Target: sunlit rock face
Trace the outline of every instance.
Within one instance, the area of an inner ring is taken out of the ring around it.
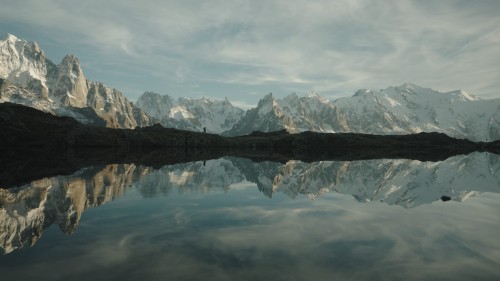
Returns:
[[[37,43],[23,40],[9,34],[4,38],[0,40],[0,78],[5,85],[0,88],[0,102],[8,102],[19,103],[61,116],[70,116],[85,124],[100,125],[115,128],[132,128],[151,125],[152,123],[147,115],[124,97],[122,93],[106,86],[86,79],[82,70],[79,59],[73,55],[66,55],[60,64],[55,64],[47,58]]]
[[[6,254],[16,249],[33,245],[40,237],[45,229],[56,223],[64,233],[70,234],[76,231],[82,214],[86,209],[104,204],[122,195],[140,173],[135,165],[131,164],[111,165],[84,169],[73,175],[49,178],[38,180],[17,188],[8,190],[0,189],[0,244]]]
[[[48,78],[50,85],[51,98],[60,101],[62,105],[76,107],[83,107],[87,106],[87,96],[88,92],[87,81],[83,74],[78,58],[73,55],[68,55],[63,58],[62,62],[54,68],[54,72],[49,74]]]
[[[134,104],[126,99],[123,94],[115,89],[107,87],[101,83],[98,83],[87,81],[88,90],[87,105],[95,110],[95,111],[106,123],[106,127],[117,128],[131,128],[147,126],[151,124],[150,118],[140,109],[134,106]]]

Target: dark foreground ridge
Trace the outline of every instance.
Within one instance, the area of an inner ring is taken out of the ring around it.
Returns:
[[[59,117],[25,106],[8,103],[1,103],[0,109],[0,188],[23,183],[39,178],[61,174],[70,174],[85,166],[118,163],[134,163],[159,167],[168,164],[214,159],[226,156],[236,156],[249,158],[256,161],[274,161],[285,162],[292,159],[310,162],[324,160],[333,160],[344,161],[389,158],[402,158],[426,161],[439,161],[458,154],[467,154],[474,151],[500,152],[500,141],[485,143],[475,143],[468,140],[455,139],[439,133],[422,133],[411,135],[374,135],[349,133],[333,134],[306,132],[298,134],[289,134],[285,131],[265,133],[255,132],[249,135],[237,137],[223,137],[219,135],[165,128],[160,125],[133,129],[116,129],[86,126],[69,117]]]

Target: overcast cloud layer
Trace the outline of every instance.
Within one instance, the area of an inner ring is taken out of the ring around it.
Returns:
[[[161,0],[139,1],[126,0],[114,1],[93,0],[81,1],[32,0],[18,1],[0,0],[0,34],[11,33],[23,39],[39,42],[49,58],[58,63],[65,54],[72,53],[80,58],[85,74],[89,79],[103,82],[124,92],[133,101],[144,91],[151,90],[176,96],[228,98],[238,105],[254,105],[264,94],[271,92],[279,97],[295,92],[302,94],[314,90],[329,98],[352,95],[359,88],[379,89],[409,82],[441,91],[461,89],[484,98],[500,98],[500,1],[366,1],[362,0],[326,1],[295,0],[291,1],[216,1]]]

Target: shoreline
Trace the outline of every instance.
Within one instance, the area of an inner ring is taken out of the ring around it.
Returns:
[[[455,155],[468,154],[475,151],[500,154],[500,141],[485,143],[453,138],[441,133],[423,133],[407,135],[376,135],[349,133],[327,133],[305,132],[297,134],[290,134],[283,130],[274,132],[254,132],[246,136],[228,137],[212,134],[167,128],[158,125],[133,129],[115,129],[83,125],[70,117],[59,117],[17,104],[3,103],[0,107],[0,148],[2,155],[0,159],[0,188],[56,174],[69,174],[86,166],[123,163],[134,163],[156,167],[183,162],[202,161],[228,156],[242,157],[257,161],[285,162],[289,160],[299,160],[304,162],[327,161],[347,161],[377,159],[412,159],[422,161],[441,161]]]

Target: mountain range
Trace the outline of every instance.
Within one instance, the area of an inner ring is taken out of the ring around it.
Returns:
[[[230,130],[225,132],[226,135],[243,135],[256,131],[272,131],[284,128],[291,133],[306,131],[333,132],[347,132],[377,134],[407,134],[423,132],[440,132],[456,138],[466,138],[476,141],[487,141],[500,139],[500,99],[484,100],[471,95],[463,91],[456,91],[445,93],[407,83],[397,87],[390,87],[380,90],[359,90],[351,97],[345,97],[330,101],[313,92],[302,98],[293,93],[282,99],[277,99],[271,94],[266,95],[258,104],[256,108],[248,110],[243,118]]]
[[[484,100],[460,90],[445,93],[407,83],[400,86],[377,90],[359,89],[353,96],[329,100],[313,92],[300,98],[295,92],[279,100],[270,94],[263,97],[255,108],[245,111],[232,105],[228,99],[221,101],[205,98],[198,99],[180,98],[176,100],[168,95],[146,92],[133,104],[121,92],[85,78],[78,58],[68,54],[58,66],[47,59],[37,43],[25,41],[10,34],[0,41],[0,102],[19,103],[58,115],[73,117],[82,123],[117,128],[132,128],[160,123],[165,127],[197,131],[205,130],[209,132],[231,136],[244,135],[256,131],[273,131],[285,129],[292,134],[305,131],[328,132],[347,132],[377,134],[406,134],[424,132],[440,132],[456,138],[467,138],[474,141],[490,141],[500,139],[500,98]]]

